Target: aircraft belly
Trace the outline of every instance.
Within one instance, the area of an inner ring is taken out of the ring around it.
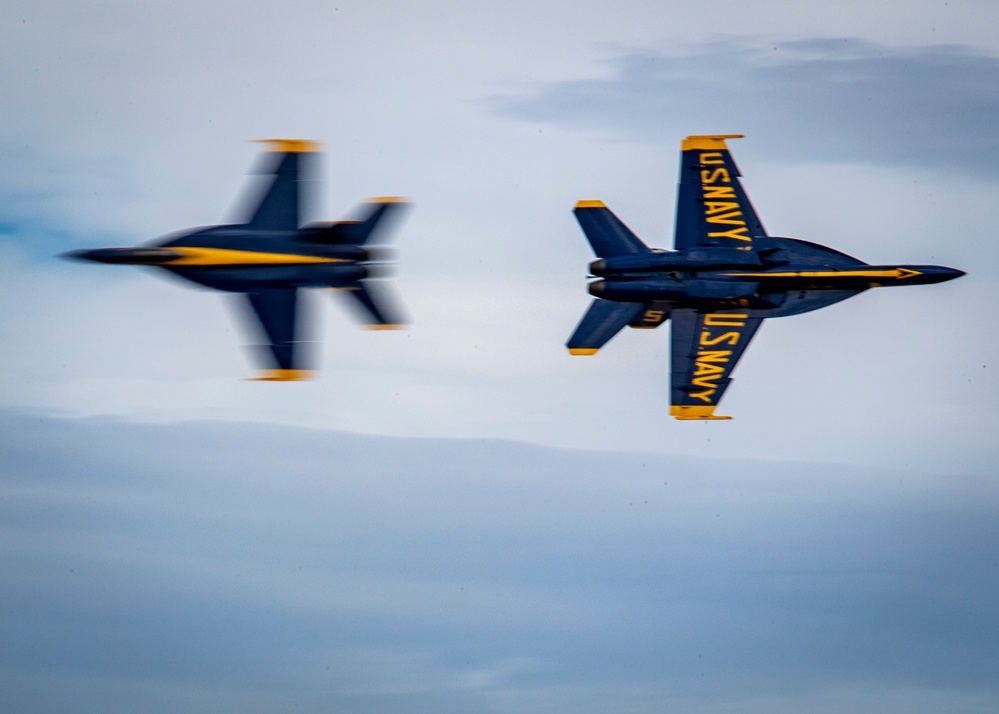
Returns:
[[[336,286],[348,282],[363,279],[367,272],[364,266],[337,264],[316,264],[312,265],[208,267],[178,268],[164,266],[165,269],[180,277],[204,286],[227,291],[243,292],[257,287],[270,286]]]

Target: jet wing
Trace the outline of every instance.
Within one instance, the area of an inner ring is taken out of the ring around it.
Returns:
[[[266,357],[266,361],[274,365],[272,369],[264,369],[259,379],[270,381],[291,381],[311,378],[312,373],[300,366],[304,363],[302,346],[296,340],[297,298],[297,289],[292,287],[279,287],[277,288],[264,288],[246,293],[249,304],[269,343],[261,350]]]
[[[729,419],[730,417],[714,416],[714,410],[731,380],[731,373],[764,318],[750,316],[746,311],[727,311],[705,313],[690,309],[678,309],[671,312],[672,327],[671,342],[671,415],[679,419]]]
[[[677,250],[699,247],[716,247],[752,249],[754,238],[767,236],[765,230],[739,180],[740,173],[725,143],[727,138],[741,138],[741,135],[713,135],[709,136],[688,136],[682,143],[674,245]]]
[[[259,172],[270,176],[258,198],[249,202],[247,225],[256,229],[269,230],[296,230],[300,227],[305,197],[302,185],[311,178],[312,159],[320,150],[320,145],[313,140],[261,140],[268,145],[265,170]]]

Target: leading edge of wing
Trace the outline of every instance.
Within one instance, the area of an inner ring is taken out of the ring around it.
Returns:
[[[602,258],[616,255],[649,252],[650,250],[601,200],[579,200],[573,211],[596,256]]]

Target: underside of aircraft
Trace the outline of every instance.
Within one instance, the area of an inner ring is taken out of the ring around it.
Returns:
[[[315,158],[322,148],[312,140],[266,139],[262,190],[249,196],[245,202],[245,222],[187,230],[138,247],[75,251],[66,257],[105,263],[152,266],[199,285],[243,295],[243,302],[265,343],[256,352],[263,368],[259,380],[284,381],[307,379],[315,373],[306,346],[310,341],[300,317],[300,292],[304,289],[329,289],[344,295],[363,326],[372,329],[399,329],[404,322],[384,280],[373,280],[383,269],[386,250],[370,246],[384,235],[385,219],[406,202],[396,196],[370,199],[360,219],[303,224],[301,216],[313,179]]]
[[[764,228],[739,180],[740,174],[725,141],[742,135],[688,136],[683,142],[673,251],[650,249],[599,200],[579,201],[573,211],[597,258],[590,265],[589,293],[595,298],[566,345],[572,355],[593,355],[624,327],[653,328],[671,321],[671,414],[679,420],[730,419],[714,412],[730,382],[732,371],[765,318],[797,315],[834,304],[873,287],[938,283],[964,275],[961,270],[931,265],[871,265],[836,250],[798,239],[770,236]]]

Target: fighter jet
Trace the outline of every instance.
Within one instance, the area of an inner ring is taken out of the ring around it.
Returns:
[[[681,420],[731,419],[714,412],[730,382],[732,371],[764,319],[801,314],[836,303],[873,287],[940,283],[965,274],[958,269],[929,265],[871,265],[838,251],[800,239],[768,236],[739,180],[740,173],[726,145],[726,139],[742,138],[742,134],[689,136],[683,140],[673,252],[649,248],[599,200],[579,200],[573,212],[598,259],[589,264],[589,293],[595,298],[566,345],[572,355],[593,355],[624,327],[655,328],[672,319],[671,350],[671,415]]]
[[[300,288],[323,288],[339,291],[356,308],[363,326],[372,329],[395,329],[401,327],[401,319],[386,301],[384,293],[365,279],[377,272],[384,251],[368,247],[386,217],[406,201],[396,197],[371,198],[362,219],[302,224],[300,219],[319,143],[306,140],[268,139],[262,174],[266,176],[261,192],[250,196],[246,222],[191,229],[139,247],[74,251],[66,257],[103,263],[152,266],[203,286],[242,295],[267,344],[257,353],[265,367],[257,379],[279,381],[308,379],[314,375],[296,321]]]

